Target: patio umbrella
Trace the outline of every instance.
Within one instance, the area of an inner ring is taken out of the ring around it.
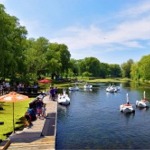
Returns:
[[[40,82],[38,83],[51,83],[53,81],[49,79],[43,79],[38,81]]]
[[[15,130],[14,117],[14,103],[17,102],[27,100],[29,97],[25,95],[14,92],[11,92],[5,95],[1,96],[0,97],[0,101],[7,102],[12,102],[13,112],[12,111],[13,119],[13,131],[15,134]]]

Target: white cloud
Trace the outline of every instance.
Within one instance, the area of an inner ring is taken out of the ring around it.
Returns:
[[[3,4],[7,1],[5,0],[0,0],[0,3]]]
[[[148,1],[147,1],[142,4],[138,4],[133,7],[126,10],[122,16],[123,17],[121,22],[116,25],[115,27],[108,31],[104,30],[100,27],[92,25],[88,27],[84,27],[78,26],[69,27],[61,32],[60,31],[61,35],[59,34],[56,39],[51,39],[51,41],[56,41],[62,43],[64,43],[68,45],[69,49],[74,50],[87,49],[92,48],[96,46],[99,46],[99,50],[105,47],[106,50],[108,46],[110,50],[111,48],[112,47],[117,47],[112,49],[116,50],[117,49],[118,45],[123,47],[122,50],[124,47],[137,48],[143,48],[142,42],[139,41],[142,40],[149,40],[150,38],[150,12],[149,14],[150,8],[150,2]],[[144,14],[147,13],[147,15],[143,15],[138,18],[137,17],[133,19],[133,15],[134,17],[136,13],[138,15]],[[107,22],[107,23],[111,25],[111,22]],[[116,20],[113,21],[117,21],[117,17]],[[119,13],[122,14],[122,12]]]
[[[127,9],[123,9],[123,11],[119,13],[120,16],[125,17],[125,16],[129,18],[135,18],[133,17],[137,18],[142,15],[147,15],[145,14],[149,15],[150,11],[150,1],[148,0],[144,0],[140,1],[138,4],[138,1],[135,5],[134,3],[134,7],[132,6]]]

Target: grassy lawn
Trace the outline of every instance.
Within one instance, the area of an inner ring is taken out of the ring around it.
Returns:
[[[6,139],[6,136],[2,135],[5,134],[9,133],[13,131],[13,122],[12,118],[13,118],[12,114],[13,110],[12,103],[1,102],[0,104],[3,108],[3,110],[0,110],[0,122],[4,122],[4,125],[0,125],[0,139]],[[30,99],[20,102],[18,102],[14,103],[14,116],[15,122],[20,122],[20,120],[19,119],[24,116],[25,113],[28,107],[28,105],[31,100],[32,99]],[[17,126],[17,128],[22,126],[22,124],[15,124],[15,129]]]
[[[86,82],[93,84],[91,83],[109,82],[112,83],[120,82],[124,82],[131,81],[129,79],[125,78],[108,78],[104,79],[98,78],[88,78],[78,77],[78,82],[77,83],[79,87],[83,87],[83,84],[84,86]],[[55,87],[62,88],[67,88],[71,86],[72,86],[76,85],[74,83],[76,82],[65,82],[63,83],[53,83],[54,88]],[[44,88],[46,88],[48,91],[49,87],[48,86]]]

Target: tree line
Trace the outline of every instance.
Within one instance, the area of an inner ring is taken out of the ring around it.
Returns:
[[[142,79],[146,80],[150,80],[150,73],[148,72],[150,64],[150,55],[142,57],[142,59],[138,62],[134,63],[132,59],[129,60],[121,65],[117,64],[110,64],[102,62],[98,59],[94,57],[85,57],[87,58],[77,60],[72,58],[69,50],[68,49],[67,45],[58,43],[52,43],[44,37],[40,37],[36,39],[32,38],[27,38],[27,31],[25,27],[20,25],[18,18],[17,18],[6,13],[4,5],[0,4],[0,64],[0,78],[4,79],[8,78],[12,80],[29,81],[29,80],[36,81],[41,78],[45,76],[49,76],[53,79],[59,79],[63,77],[67,78],[70,77],[75,77],[79,76],[107,78],[108,77],[127,77],[136,80]]]

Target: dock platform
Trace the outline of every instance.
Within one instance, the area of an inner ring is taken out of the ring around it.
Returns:
[[[43,102],[46,103],[46,118],[44,119],[39,118],[35,121],[31,122],[33,123],[33,126],[30,128],[25,128],[21,131],[16,131],[15,133],[11,134],[7,140],[8,145],[6,147],[6,143],[3,147],[1,145],[0,150],[6,150],[4,149],[13,150],[55,150],[56,131],[57,121],[57,103],[58,102],[49,100],[49,96],[45,96],[47,97],[44,97]]]

